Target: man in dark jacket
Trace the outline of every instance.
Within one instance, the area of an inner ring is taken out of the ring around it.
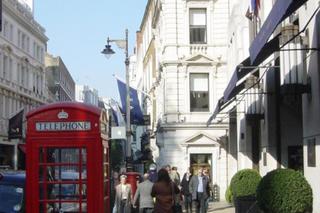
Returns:
[[[205,202],[209,195],[209,181],[207,177],[203,175],[203,171],[200,167],[200,169],[198,169],[198,174],[193,176],[192,177],[189,183],[189,190],[192,195],[193,204],[193,208],[197,207],[196,208],[196,212],[199,213],[205,213]]]
[[[186,213],[192,212],[192,196],[189,190],[189,183],[192,177],[192,173],[191,175],[190,170],[189,168],[186,173],[185,173],[181,182],[181,192],[184,198],[184,202]]]

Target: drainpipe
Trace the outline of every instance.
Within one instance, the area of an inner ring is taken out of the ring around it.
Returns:
[[[277,164],[277,168],[281,168],[281,160],[282,162],[281,155],[282,150],[281,143],[281,104],[280,85],[280,68],[275,68],[275,97],[275,103],[276,107],[275,111],[276,121],[276,152]],[[277,64],[279,64],[279,58],[274,62]]]
[[[225,187],[228,187],[229,173],[228,175],[229,163],[228,165],[229,161],[228,162],[229,157],[230,147],[229,148],[230,144],[229,146],[229,140],[228,129],[226,129],[226,144],[225,142],[226,146],[226,178],[227,186]]]
[[[178,55],[179,51],[178,50],[178,7],[177,9],[178,5],[178,4],[177,0],[175,0],[175,9],[176,25],[176,56],[178,61],[179,56]],[[177,110],[178,118],[178,122],[180,122],[180,105],[179,100],[180,102],[179,97],[179,73],[178,64],[177,67]]]

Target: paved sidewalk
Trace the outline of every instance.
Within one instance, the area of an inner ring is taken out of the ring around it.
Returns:
[[[221,202],[210,202],[209,205],[208,213],[235,213],[235,211],[234,207],[229,204],[229,203],[223,201]]]

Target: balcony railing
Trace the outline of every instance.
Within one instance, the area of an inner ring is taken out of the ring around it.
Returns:
[[[245,106],[245,115],[247,120],[257,119],[259,120],[264,118],[264,109],[263,104],[264,98],[264,94],[258,82],[257,81],[257,77],[253,76],[249,76],[247,80],[246,85],[247,90],[245,94],[244,102]]]
[[[290,25],[282,28],[281,32],[280,41],[280,45],[284,47],[280,50],[280,59],[281,67],[280,65],[281,77],[281,90],[282,94],[287,95],[295,95],[303,93],[308,92],[307,77],[306,67],[305,63],[306,53],[305,49],[307,48],[303,44],[303,40],[302,36],[293,37],[298,34],[299,30],[297,25]]]
[[[190,55],[195,55],[200,53],[201,54],[207,55],[208,47],[207,45],[199,44],[192,44],[194,45],[190,45]]]

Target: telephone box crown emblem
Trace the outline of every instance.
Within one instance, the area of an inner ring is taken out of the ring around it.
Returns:
[[[62,111],[58,113],[58,118],[61,119],[67,119],[69,115],[68,114],[68,113],[63,110]]]

